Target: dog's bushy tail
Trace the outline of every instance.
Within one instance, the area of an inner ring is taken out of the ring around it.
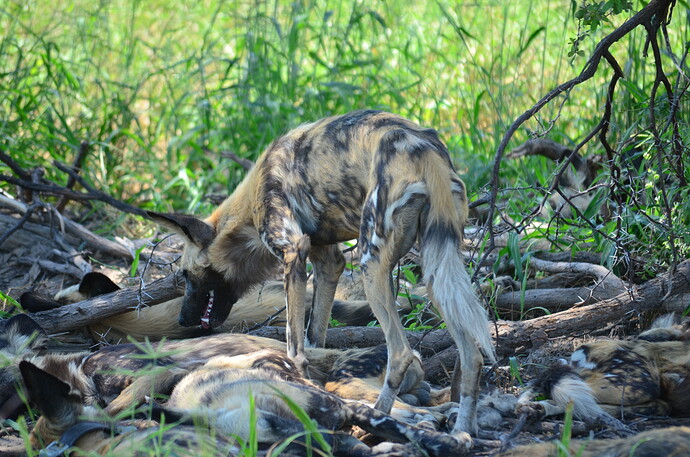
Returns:
[[[474,339],[487,359],[495,362],[495,355],[490,333],[487,313],[474,291],[463,261],[461,250],[463,224],[467,212],[464,186],[459,179],[451,180],[454,174],[449,171],[449,164],[439,155],[430,158],[423,173],[428,193],[429,209],[422,224],[421,245],[422,266],[424,277],[428,285],[435,305],[440,311],[448,327],[461,329]]]

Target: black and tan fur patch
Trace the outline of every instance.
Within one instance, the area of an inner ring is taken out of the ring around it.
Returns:
[[[643,432],[626,438],[605,440],[601,439],[584,439],[571,441],[566,451],[562,444],[555,441],[519,446],[506,452],[495,454],[495,457],[553,457],[561,455],[570,455],[582,457],[667,457],[678,457],[690,455],[690,427],[670,427]]]
[[[629,420],[642,416],[667,416],[690,417],[690,341],[674,341],[671,335],[682,336],[684,332],[665,332],[657,327],[641,334],[637,339],[625,341],[603,339],[582,345],[571,355],[571,364],[550,369],[535,386],[534,390],[546,394],[556,401],[553,413],[562,412],[569,401],[574,401],[576,413],[580,407],[580,418],[584,420],[595,419],[597,415]]]
[[[304,344],[323,347],[337,282],[346,262],[336,243],[357,238],[361,252],[361,265],[367,299],[386,336],[389,355],[385,383],[376,405],[381,411],[389,411],[408,370],[422,372],[402,331],[390,285],[391,271],[400,258],[419,240],[423,273],[433,301],[457,345],[464,370],[454,376],[453,389],[461,405],[455,432],[476,432],[476,408],[479,372],[485,356],[494,359],[487,315],[473,290],[459,250],[468,209],[465,187],[453,168],[448,151],[435,132],[393,114],[372,110],[363,110],[302,125],[273,141],[235,191],[204,222],[180,215],[148,213],[153,219],[187,238],[181,264],[188,283],[180,318],[181,325],[218,327],[227,317],[236,301],[257,283],[267,278],[282,263],[287,303],[287,353],[302,371],[308,366]],[[315,288],[314,301],[305,334],[306,260],[308,256],[313,267]]]
[[[73,395],[78,396],[85,405],[107,406],[108,412],[115,413],[140,403],[153,393],[168,394],[177,382],[190,371],[218,356],[236,357],[247,363],[247,354],[261,355],[263,350],[285,354],[286,344],[276,340],[240,334],[222,334],[185,340],[171,340],[153,344],[147,356],[143,345],[123,344],[105,347],[93,353],[43,354],[45,336],[37,325],[26,315],[18,315],[6,321],[0,321],[0,338],[7,341],[6,348],[16,348],[5,353],[7,365],[0,370],[0,391],[4,396],[2,404],[15,394],[19,377],[17,367],[20,361],[27,360],[69,384]],[[338,393],[349,398],[373,402],[383,383],[381,374],[386,369],[385,347],[373,348],[344,350],[308,348],[306,353],[312,361],[309,372],[311,381],[321,386],[328,384],[333,391],[345,385],[353,385],[352,374],[342,375],[339,367],[358,365],[357,381],[367,388],[344,390]],[[433,406],[418,392],[425,392],[429,386],[415,378],[406,379],[401,394],[418,406]],[[275,358],[259,358],[253,361],[255,368],[273,365],[272,372],[280,371]],[[396,407],[408,410],[413,414],[426,412],[396,401]],[[27,337],[35,333],[41,337],[31,340]],[[33,340],[35,345],[21,343]],[[6,411],[5,417],[11,416],[12,411]]]

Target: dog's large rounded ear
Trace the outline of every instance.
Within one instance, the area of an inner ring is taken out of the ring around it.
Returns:
[[[19,301],[23,310],[31,313],[44,311],[58,308],[62,305],[57,301],[40,293],[31,291],[29,292],[24,292],[20,297]]]
[[[161,213],[147,211],[147,215],[154,221],[163,226],[183,236],[189,241],[202,248],[206,247],[212,242],[215,237],[215,232],[213,228],[203,221],[193,216]]]
[[[29,398],[36,406],[44,417],[53,424],[58,427],[64,427],[69,425],[76,420],[80,408],[78,398],[69,395],[70,391],[70,386],[56,377],[48,373],[29,362],[23,361],[19,363],[19,367]]]
[[[90,298],[120,290],[120,287],[113,282],[110,278],[101,273],[95,272],[90,272],[83,277],[79,286],[79,292],[85,296]]]
[[[47,336],[44,330],[32,318],[25,314],[18,314],[0,322],[0,338],[6,342],[6,348],[12,347],[14,352],[17,354],[28,349],[36,351],[45,347]]]

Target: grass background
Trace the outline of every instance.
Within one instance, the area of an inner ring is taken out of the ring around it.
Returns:
[[[81,174],[98,188],[141,208],[207,214],[212,204],[202,199],[209,192],[230,193],[245,173],[241,167],[219,154],[226,150],[254,160],[271,140],[299,123],[360,108],[379,108],[394,111],[440,131],[474,200],[489,180],[491,161],[501,136],[512,120],[559,83],[576,76],[597,41],[627,17],[616,16],[580,44],[585,56],[567,57],[579,27],[572,14],[576,4],[570,0],[509,2],[490,0],[467,2],[358,1],[248,1],[214,0],[175,2],[168,0],[6,0],[0,4],[0,147],[26,167],[45,165],[49,178],[65,183],[68,178],[51,167],[52,160],[70,163],[83,140],[93,145]],[[610,70],[606,69],[590,81],[544,109],[515,135],[513,146],[550,127],[549,138],[567,144],[577,143],[600,119]],[[613,47],[613,53],[627,72],[626,83],[619,86],[610,137],[615,145],[624,143],[648,120],[643,111],[654,75],[652,64],[642,56],[645,34],[638,29]],[[502,185],[513,190],[548,182],[555,166],[542,158],[534,157],[503,163]],[[681,47],[690,40],[687,1],[679,1],[670,27],[671,39]],[[126,232],[125,215],[111,211],[95,219],[101,233]],[[535,204],[527,191],[508,191],[501,196],[511,202],[509,210],[518,215]],[[593,142],[585,154],[602,153]],[[105,212],[97,204],[85,216]],[[678,73],[668,61],[667,71]]]

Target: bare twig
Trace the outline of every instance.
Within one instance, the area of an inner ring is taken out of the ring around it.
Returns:
[[[220,153],[221,157],[227,158],[237,163],[243,168],[248,171],[254,166],[254,163],[250,160],[239,156],[231,151],[221,151]],[[210,153],[210,150],[206,149],[204,150]]]
[[[74,160],[72,165],[72,169],[77,173],[80,171],[82,162],[89,151],[89,142],[83,141],[80,145],[77,155]],[[62,196],[55,206],[58,212],[62,212],[67,203],[68,203],[69,199],[64,196]],[[72,176],[70,176],[65,186],[68,189],[72,189],[76,181]]]
[[[104,192],[95,189],[73,170],[69,167],[55,160],[53,164],[61,171],[67,174],[87,190],[89,194],[85,194],[92,199],[102,201],[124,212],[144,217],[147,217],[146,211],[128,204],[116,199]]]

